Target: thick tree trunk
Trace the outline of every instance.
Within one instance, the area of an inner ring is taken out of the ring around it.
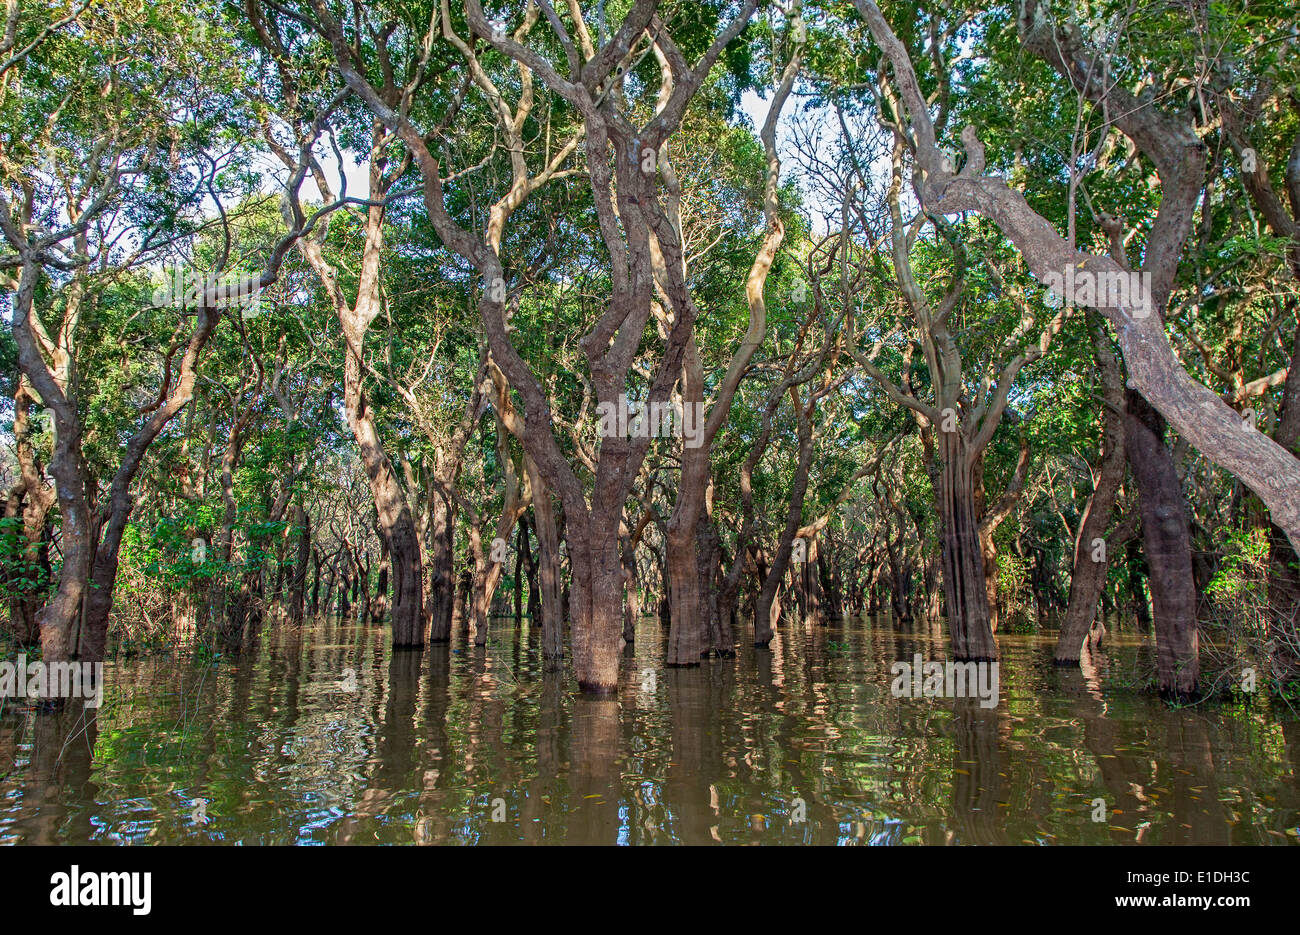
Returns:
[[[666,662],[670,666],[698,666],[704,647],[703,621],[700,612],[700,581],[696,550],[695,519],[688,522],[675,522],[679,518],[675,515],[669,520],[666,555],[669,583],[670,626]],[[679,504],[682,495],[679,491]]]
[[[129,492],[129,478],[123,478],[120,483],[114,483],[110,498],[108,522],[102,529],[94,554],[90,589],[85,593],[80,658],[94,661],[103,660],[106,648],[107,634],[120,556],[121,541],[134,504]]]
[[[428,598],[430,602],[430,638],[432,642],[446,642],[451,639],[455,600],[454,563],[454,532],[455,510],[448,498],[440,490],[435,492],[432,499],[431,546],[432,565]]]
[[[474,564],[470,580],[471,584],[466,605],[466,611],[475,646],[483,646],[487,644],[489,617],[489,603],[499,574],[500,561],[489,561],[488,556],[495,547],[493,543],[489,543],[486,555],[481,539],[480,529],[476,526],[471,526],[470,533],[471,548]]]
[[[701,585],[697,555],[696,529],[704,504],[709,481],[709,445],[706,431],[705,444],[693,448],[683,443],[676,501],[666,527],[667,568],[669,577],[670,623],[666,660],[668,666],[693,666],[699,664],[707,636],[701,609]],[[703,369],[693,336],[689,340],[683,357],[682,406],[703,408],[704,390]]]
[[[821,561],[820,540],[815,538],[808,544],[806,561],[797,568],[801,589],[801,599],[802,619],[805,625],[824,626],[826,622],[824,616],[821,582],[817,569]]]
[[[971,460],[965,440],[959,431],[939,431],[937,435],[939,443],[937,474],[938,511],[942,538],[942,583],[954,658],[958,660],[996,660],[997,651],[990,623],[978,522],[975,515],[975,485]]]
[[[1184,496],[1173,459],[1164,441],[1165,420],[1139,393],[1129,390],[1126,400],[1127,412],[1125,423],[1126,445],[1130,467],[1138,489],[1145,559],[1148,565],[1156,635],[1159,688],[1162,694],[1183,699],[1195,696],[1199,683],[1198,631],[1196,617],[1196,596],[1191,557],[1191,544]]]
[[[391,561],[392,582],[391,621],[393,649],[423,648],[425,624],[422,557],[417,527],[405,493],[381,440],[364,389],[364,340],[370,325],[382,310],[381,283],[385,210],[381,203],[393,181],[383,174],[381,146],[382,124],[372,121],[369,191],[374,200],[365,213],[364,237],[354,303],[344,296],[338,273],[325,259],[320,240],[314,236],[296,241],[331,301],[345,339],[343,383],[345,416],[357,444],[376,510],[380,536]]]
[[[458,575],[452,618],[454,628],[463,635],[469,634],[470,618],[468,611],[470,593],[472,585],[472,569],[466,568]]]
[[[618,516],[605,511],[594,512],[586,524],[581,524],[572,517],[566,517],[566,531],[573,574],[570,598],[571,637],[575,676],[582,691],[609,695],[617,690],[622,620],[623,576],[617,541]],[[598,538],[592,535],[593,527],[602,531]]]
[[[46,662],[64,661],[79,657],[88,662],[101,660],[117,563],[116,542],[102,567],[114,573],[104,583],[94,619],[86,621],[85,599],[98,561],[95,551],[99,519],[94,515],[92,498],[96,485],[81,447],[81,424],[75,400],[69,397],[69,388],[75,385],[75,370],[71,344],[56,346],[48,362],[36,333],[42,326],[33,320],[33,300],[41,272],[37,257],[24,249],[18,289],[12,300],[12,331],[17,348],[19,368],[52,414],[55,437],[49,471],[54,480],[60,509],[60,548],[62,560],[58,590],[38,615],[43,656]],[[120,517],[122,528],[130,508],[129,487],[151,443],[191,397],[199,357],[217,321],[211,298],[206,295],[199,305],[190,337],[174,381],[163,384],[163,395],[141,427],[128,440],[111,484],[113,508],[125,498],[127,512]],[[71,341],[84,291],[79,270],[65,297],[64,324]],[[87,250],[85,235],[77,235],[78,250]],[[88,639],[74,629],[96,630]]]
[[[768,230],[747,275],[746,288],[749,323],[744,338],[730,362],[697,445],[683,445],[677,501],[668,524],[667,539],[671,617],[667,665],[695,666],[708,641],[719,649],[720,631],[715,621],[718,612],[712,567],[697,554],[696,526],[705,514],[712,444],[732,404],[740,379],[766,334],[765,283],[785,233],[778,198],[780,163],[776,141],[776,124],[802,64],[803,41],[796,38],[792,44],[792,54],[781,74],[760,133],[766,157],[764,196],[764,214]],[[703,413],[705,393],[703,369],[694,335],[689,336],[683,353],[682,394],[684,406],[695,406]],[[755,643],[766,645],[772,636],[756,623]],[[676,178],[668,168],[669,188],[679,194]],[[710,569],[708,582],[702,580],[702,566]],[[794,16],[802,29],[797,8]]]

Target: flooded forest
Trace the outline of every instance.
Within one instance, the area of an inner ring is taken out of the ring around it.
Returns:
[[[1293,0],[1012,0],[985,4],[907,0],[4,0],[0,74],[0,844],[721,844],[1300,845],[1300,9]]]

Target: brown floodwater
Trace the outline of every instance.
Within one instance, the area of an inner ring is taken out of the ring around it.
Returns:
[[[1293,844],[1300,843],[1300,721],[1263,698],[1174,709],[1139,688],[1152,663],[1152,647],[1131,639],[1111,642],[1087,672],[1055,669],[1050,636],[1002,634],[999,703],[988,709],[974,699],[893,697],[891,663],[944,657],[943,633],[860,620],[829,627],[785,626],[767,653],[742,646],[735,659],[711,660],[694,669],[666,669],[658,622],[642,621],[615,699],[584,698],[568,670],[544,671],[538,630],[495,620],[487,649],[463,643],[392,654],[384,627],[322,621],[299,628],[268,626],[255,648],[239,658],[184,652],[109,662],[104,702],[96,715],[42,713],[8,702],[0,716],[0,843],[487,844]]]

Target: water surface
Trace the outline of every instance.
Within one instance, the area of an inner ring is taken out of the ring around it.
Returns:
[[[43,714],[9,703],[0,715],[0,843],[331,844],[751,844],[1300,844],[1300,722],[1262,700],[1174,709],[1133,686],[1151,666],[1151,647],[1129,640],[1110,644],[1087,672],[1054,669],[1050,637],[1001,634],[1000,701],[990,710],[973,700],[894,698],[889,691],[894,660],[943,659],[943,634],[931,629],[901,632],[887,621],[852,621],[833,627],[786,626],[768,653],[742,646],[736,659],[709,661],[695,669],[666,669],[658,623],[646,618],[626,655],[620,692],[613,700],[582,697],[569,670],[544,671],[538,630],[496,620],[487,649],[463,643],[393,654],[384,628],[330,620],[299,627],[271,626],[245,656],[213,659],[189,652],[109,662],[105,702],[96,716]]]

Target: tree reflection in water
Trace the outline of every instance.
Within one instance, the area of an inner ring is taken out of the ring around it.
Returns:
[[[1088,655],[1080,671],[1053,668],[1051,639],[1002,633],[1002,697],[993,710],[972,699],[893,698],[889,690],[894,659],[942,659],[943,633],[861,620],[830,628],[785,625],[769,651],[749,650],[693,668],[665,668],[659,622],[643,619],[616,697],[581,696],[568,669],[544,666],[536,634],[497,620],[489,647],[445,644],[394,653],[382,628],[330,620],[268,629],[257,646],[240,658],[156,657],[108,663],[104,708],[42,712],[8,704],[0,718],[0,841],[6,843],[125,842],[601,844],[728,843],[1044,843],[1195,844],[1295,843],[1300,804],[1296,780],[1300,728],[1291,713],[1271,710],[1265,700],[1177,709],[1127,687],[1122,673],[1137,668],[1141,646],[1114,642]],[[1105,802],[1105,821],[1093,820],[1097,798]]]

